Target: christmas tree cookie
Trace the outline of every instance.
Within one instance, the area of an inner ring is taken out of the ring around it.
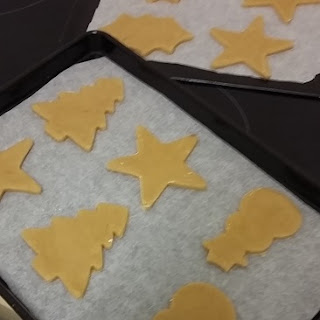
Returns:
[[[33,145],[33,141],[30,139],[26,139],[3,151],[0,151],[0,201],[3,194],[7,191],[15,191],[26,192],[30,193],[37,194],[41,193],[41,186],[23,170],[21,168],[23,162]]]
[[[96,83],[90,86],[85,86],[78,93],[70,92],[65,92],[60,94],[56,100],[49,102],[38,103],[33,106],[33,111],[47,121],[44,131],[57,141],[63,141],[67,138],[69,138],[85,150],[89,151],[92,149],[97,129],[106,129],[106,113],[113,113],[115,109],[115,103],[123,100],[124,96],[123,82],[119,79],[99,79]]]
[[[250,24],[246,30],[239,32],[225,30],[217,28],[212,28],[211,33],[212,37],[218,41],[226,49],[213,61],[212,66],[214,68],[220,68],[240,63],[244,63],[253,70],[265,78],[270,78],[271,73],[267,58],[269,55],[281,52],[293,48],[293,42],[288,40],[273,38],[266,35],[264,31],[264,21],[262,17],[258,17]]]
[[[104,203],[100,203],[95,210],[82,210],[74,217],[54,217],[50,226],[43,228],[33,228],[24,230],[22,234],[23,238],[36,254],[36,256],[32,263],[33,267],[41,277],[48,281],[52,281],[59,277],[67,289],[74,297],[79,298],[83,296],[87,287],[92,269],[95,270],[101,270],[103,266],[103,248],[108,249],[112,247],[114,236],[122,237],[125,231],[128,218],[128,212],[127,208],[117,205]]]

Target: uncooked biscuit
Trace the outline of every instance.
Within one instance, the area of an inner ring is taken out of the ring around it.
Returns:
[[[236,314],[232,303],[224,293],[215,287],[207,283],[190,283],[177,291],[172,298],[169,309],[161,311],[152,320],[236,320]]]
[[[31,149],[33,145],[33,141],[30,139],[26,139],[5,150],[0,152],[0,201],[3,194],[7,191],[17,191],[38,194],[42,192],[41,186],[21,169],[22,164],[27,155]]]
[[[54,217],[50,226],[43,228],[33,228],[24,230],[22,234],[23,238],[34,251],[37,255],[33,261],[33,267],[46,281],[52,281],[59,278],[68,290],[74,297],[79,298],[83,296],[87,287],[92,270],[101,270],[103,267],[103,255],[102,248],[109,249],[112,245],[114,236],[122,237],[126,227],[128,216],[128,209],[124,207],[105,203],[100,203],[95,210],[80,210],[76,217]]]
[[[86,151],[90,151],[93,146],[97,129],[101,130],[106,129],[106,113],[113,113],[115,109],[115,103],[123,100],[124,94],[123,83],[121,79],[99,79],[93,85],[84,87],[78,92],[65,92],[60,94],[56,100],[49,102],[38,103],[33,106],[33,111],[47,121],[45,129],[48,135],[60,142],[69,138]]]
[[[109,34],[121,42],[128,47],[132,49],[142,56],[146,56],[156,50],[161,50],[167,53],[171,54],[179,44],[190,40],[193,38],[192,34],[185,30],[172,18],[163,18],[150,15],[145,15],[138,17],[134,17],[126,14],[122,14],[111,24],[100,29]]]
[[[185,161],[197,144],[197,137],[193,135],[168,143],[162,143],[150,132],[146,128],[139,126],[137,129],[137,146],[138,152],[131,156],[123,157],[110,161],[107,165],[108,170],[119,172],[139,177],[141,189],[141,198],[143,207],[148,208],[152,206],[169,184],[170,185],[201,190],[206,189],[206,181],[201,177],[189,168]]]

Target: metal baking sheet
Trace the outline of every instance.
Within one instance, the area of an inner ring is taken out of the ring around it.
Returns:
[[[212,283],[226,293],[233,302],[240,320],[270,319],[310,320],[319,309],[320,282],[319,257],[320,239],[320,216],[236,151],[160,94],[140,82],[105,58],[74,65],[55,78],[35,94],[13,109],[0,117],[0,151],[27,137],[34,139],[35,144],[22,167],[43,186],[43,193],[37,196],[20,193],[6,193],[0,204],[0,273],[11,288],[40,320],[106,319],[123,320],[130,319],[149,320],[160,310],[167,307],[172,294],[182,286],[190,282],[201,281]],[[67,293],[60,281],[46,283],[30,268],[34,253],[23,241],[19,234],[24,228],[47,226],[53,216],[60,215],[74,216],[79,209],[95,207],[100,202],[109,202],[129,206],[130,218],[126,234],[123,238],[116,240],[112,249],[105,252],[105,266],[102,272],[93,272],[85,298],[77,301]],[[265,255],[251,255],[248,268],[237,268],[228,274],[205,262],[206,253],[201,245],[202,241],[220,233],[227,216],[236,210],[240,200],[245,193],[255,187],[271,187],[286,193],[300,207],[304,220],[301,230],[292,238],[276,241]],[[132,177],[110,172],[105,169],[105,163],[115,157],[135,153],[135,129],[139,124],[148,128],[164,141],[171,141],[189,134],[196,134],[200,141],[188,160],[189,165],[207,179],[208,191],[196,191],[169,187],[151,210],[144,211],[140,205],[138,180]],[[118,105],[115,113],[108,117],[108,130],[98,133],[93,151],[88,154],[69,141],[58,143],[44,133],[44,121],[31,111],[32,103],[54,99],[60,91],[77,91],[81,86],[90,84],[100,77],[121,77],[125,84],[125,101]]]

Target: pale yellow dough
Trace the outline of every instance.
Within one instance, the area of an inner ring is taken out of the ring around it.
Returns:
[[[57,99],[51,102],[36,103],[33,107],[33,111],[47,121],[45,129],[47,134],[59,142],[69,138],[86,151],[90,151],[93,146],[97,129],[106,129],[106,113],[113,113],[115,109],[115,103],[123,100],[124,96],[123,81],[120,79],[99,79],[93,85],[84,87],[78,92],[66,92],[60,93]]]
[[[266,6],[272,6],[277,12],[281,18],[284,22],[289,23],[293,18],[295,13],[296,7],[299,5],[312,4],[319,4],[320,0],[244,0],[243,5],[243,6],[247,7]]]
[[[205,283],[190,283],[176,292],[171,301],[169,309],[162,311],[155,316],[152,320],[236,320],[236,314],[232,303],[224,293],[212,285]]]
[[[103,248],[108,249],[112,246],[114,236],[122,237],[125,231],[128,218],[128,209],[122,206],[104,203],[100,203],[95,210],[82,210],[74,217],[54,217],[50,226],[43,228],[33,228],[24,230],[22,234],[23,238],[34,251],[37,255],[32,264],[34,269],[47,281],[52,281],[59,277],[67,289],[75,298],[79,298],[83,296],[87,287],[92,270],[101,270],[103,267]]]
[[[206,181],[188,167],[185,161],[195,147],[198,141],[196,135],[191,135],[173,142],[167,143],[162,143],[150,132],[146,128],[139,126],[137,129],[137,146],[138,152],[131,156],[123,157],[110,161],[107,165],[107,169],[110,170],[135,176],[140,179],[141,195],[142,204],[144,208],[148,208],[152,206],[168,185],[176,186],[201,190],[206,188]]]
[[[287,50],[293,48],[293,43],[292,41],[268,37],[264,31],[264,21],[262,17],[258,17],[250,24],[246,30],[239,32],[231,31],[215,28],[211,29],[211,34],[220,44],[224,46],[224,52],[215,59],[212,64],[212,68],[220,68],[240,63],[244,63],[253,70],[265,78],[269,78],[271,76],[271,72],[267,58],[269,55]]]
[[[42,192],[41,186],[24,171],[21,168],[23,162],[33,145],[33,141],[30,139],[26,139],[3,151],[0,151],[0,201],[3,194],[7,191],[17,191],[30,193],[34,194],[38,194]]]
[[[209,241],[204,242],[204,246],[209,252],[207,258],[208,262],[214,263],[220,267],[225,271],[229,271],[234,265],[246,266],[248,263],[246,256],[247,253],[260,253],[265,251],[271,246],[273,239],[284,238],[293,235],[300,227],[302,223],[302,216],[298,209],[289,198],[277,191],[266,188],[263,188],[254,190],[246,195],[242,200],[238,211],[229,216],[226,222],[225,228],[225,232]]]
[[[163,18],[150,15],[145,15],[138,17],[134,17],[126,14],[122,14],[112,23],[100,29],[109,34],[116,39],[142,56],[146,56],[156,50],[161,50],[167,53],[171,54],[179,44],[190,40],[194,37],[192,34],[185,30],[172,18]]]

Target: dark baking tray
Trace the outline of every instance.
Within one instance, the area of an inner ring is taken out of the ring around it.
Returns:
[[[1,0],[0,5],[0,44],[6,44],[1,46],[0,57],[0,86],[4,85],[9,81],[16,77],[27,69],[35,65],[50,54],[63,47],[84,33],[85,33],[95,11],[99,4],[99,0]]]
[[[316,209],[320,209],[320,173],[312,175],[293,158],[289,157],[278,148],[276,144],[269,143],[265,136],[258,134],[260,130],[251,130],[252,126],[249,109],[244,109],[245,105],[256,106],[256,112],[260,113],[259,108],[263,105],[264,114],[261,110],[262,117],[257,127],[263,126],[268,119],[267,115],[272,113],[281,120],[276,111],[290,100],[290,105],[296,109],[304,109],[306,115],[311,111],[316,113],[316,108],[320,108],[319,91],[317,87],[318,78],[312,82],[304,84],[268,81],[244,77],[220,74],[179,65],[173,65],[154,62],[147,62],[130,50],[111,37],[101,32],[95,31],[88,33],[42,62],[38,67],[31,70],[0,90],[0,116],[34,93],[65,69],[77,63],[105,56],[143,82],[157,90],[207,127],[284,185],[304,201]],[[31,314],[13,294],[8,286],[0,279],[0,294],[24,320],[36,320]],[[314,130],[314,123],[318,123],[316,116],[311,114],[312,123],[308,126]],[[271,129],[275,128],[275,123],[268,123]],[[316,148],[316,155],[320,157],[320,150]],[[320,319],[320,312],[313,319]]]

